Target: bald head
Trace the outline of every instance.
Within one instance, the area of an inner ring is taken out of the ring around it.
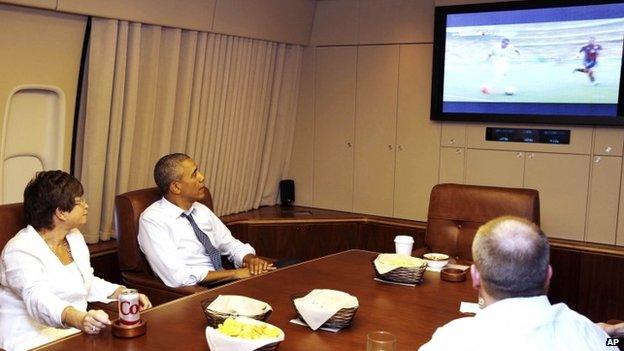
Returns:
[[[547,287],[549,256],[549,246],[547,238],[537,225],[524,219],[515,217],[501,217],[490,221],[479,228],[473,242],[472,252],[475,265],[480,275],[482,284],[487,293],[498,300],[511,297],[524,297],[537,296],[545,294]]]

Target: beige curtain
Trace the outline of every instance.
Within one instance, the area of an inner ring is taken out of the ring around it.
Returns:
[[[185,152],[195,159],[207,177],[206,184],[211,190],[218,216],[277,203],[278,183],[285,173],[291,152],[302,47],[230,36],[112,20],[93,18],[87,68],[82,94],[84,104],[80,113],[75,172],[84,185],[90,213],[89,221],[84,231],[87,242],[109,239],[113,232],[114,195],[136,189],[155,186],[152,176],[153,167],[158,158],[170,152]]]

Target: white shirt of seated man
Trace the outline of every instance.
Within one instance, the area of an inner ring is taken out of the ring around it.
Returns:
[[[479,291],[481,310],[475,316],[456,319],[437,329],[429,342],[420,347],[419,351],[448,350],[496,350],[569,351],[618,350],[615,348],[606,346],[607,334],[598,326],[582,315],[570,309],[563,302],[552,306],[546,295],[553,272],[548,262],[549,249],[548,240],[535,224],[515,217],[503,217],[493,220],[480,227],[473,242],[472,252],[475,263],[471,267],[472,286]],[[514,297],[517,291],[527,292],[526,297]]]
[[[237,279],[259,274],[275,269],[271,264],[255,256],[255,250],[248,244],[244,244],[232,236],[230,231],[210,209],[199,202],[205,196],[204,177],[193,159],[183,154],[165,155],[156,165],[155,174],[159,173],[158,169],[166,158],[183,159],[177,163],[174,162],[179,177],[168,182],[168,189],[164,197],[147,208],[140,217],[139,225],[138,242],[152,269],[168,287],[179,287],[226,279]],[[202,243],[198,239],[190,222],[183,214],[192,216],[197,225],[213,246],[235,264],[238,269],[215,271],[215,267]]]

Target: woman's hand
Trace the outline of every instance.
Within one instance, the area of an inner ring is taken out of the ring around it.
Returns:
[[[139,296],[140,311],[142,311],[148,309],[152,307],[152,304],[146,295],[140,293]]]
[[[79,327],[79,329],[83,331],[88,334],[99,334],[101,330],[105,328],[109,325],[111,325],[108,315],[102,310],[88,310],[85,314]]]
[[[111,324],[108,316],[103,310],[90,310],[86,312],[77,309],[71,306],[67,306],[63,311],[62,316],[63,325],[70,327],[73,327],[81,330],[88,334],[97,334],[104,328]]]

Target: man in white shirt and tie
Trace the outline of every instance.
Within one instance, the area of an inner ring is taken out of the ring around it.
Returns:
[[[563,303],[551,305],[546,295],[552,274],[552,269],[549,263],[549,245],[547,237],[536,225],[524,219],[512,217],[503,217],[492,220],[480,227],[474,239],[472,249],[474,263],[471,267],[472,286],[479,291],[479,304],[482,309],[475,316],[456,319],[437,329],[429,342],[421,347],[420,351],[445,350],[562,350],[617,350],[617,347],[606,347],[607,334],[598,326],[585,317],[570,309]]]
[[[229,230],[209,208],[199,202],[205,196],[204,176],[199,170],[193,159],[185,154],[175,153],[162,157],[157,163],[154,170],[154,179],[163,194],[162,198],[151,205],[141,215],[139,225],[138,242],[152,269],[167,286],[174,287],[186,286],[223,280],[238,279],[260,274],[276,269],[272,264],[256,256],[254,248],[234,238]],[[234,264],[237,269],[223,270],[221,262],[221,255],[226,255]]]

